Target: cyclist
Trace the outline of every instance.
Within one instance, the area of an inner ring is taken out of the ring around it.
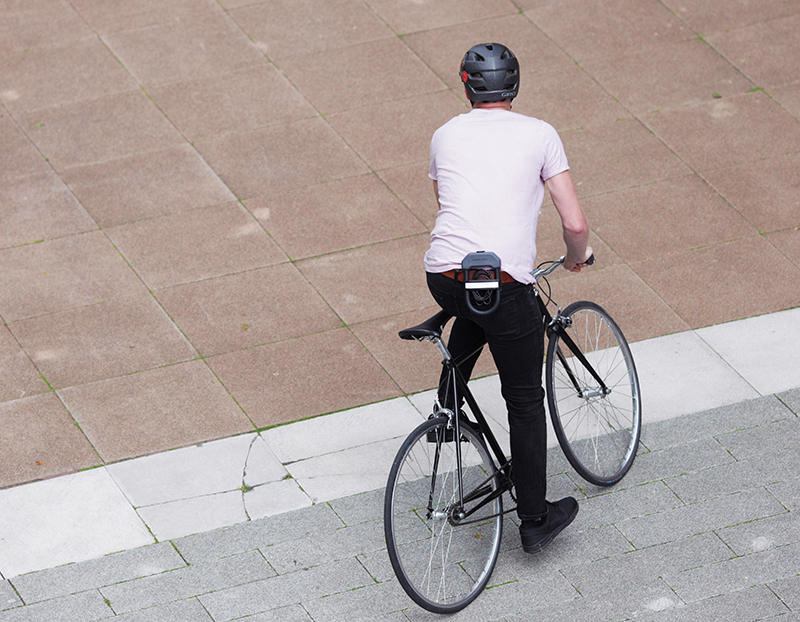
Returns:
[[[546,186],[561,220],[566,250],[565,269],[579,272],[593,252],[587,245],[589,228],[576,194],[562,142],[554,128],[543,121],[510,111],[512,102],[518,93],[520,72],[517,57],[506,47],[495,42],[473,46],[463,57],[459,72],[473,110],[450,120],[434,133],[431,143],[430,174],[439,209],[425,261],[429,289],[439,305],[456,318],[447,347],[456,358],[486,340],[498,370],[509,421],[513,473],[523,549],[530,554],[541,550],[574,519],[578,511],[577,501],[570,496],[553,503],[546,500],[546,425],[542,376],[544,337],[541,313],[532,293],[536,228]],[[494,252],[502,261],[499,307],[488,315],[475,314],[466,302],[461,263],[465,256],[476,251]],[[451,390],[441,389],[440,403],[455,411]],[[479,353],[459,367],[468,379]]]

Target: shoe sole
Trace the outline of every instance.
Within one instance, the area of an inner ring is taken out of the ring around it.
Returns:
[[[562,525],[537,544],[530,546],[523,546],[524,553],[535,554],[540,552],[552,543],[556,536],[560,534],[563,530],[573,522],[577,515],[578,511],[578,506],[575,510],[569,517],[567,521]]]

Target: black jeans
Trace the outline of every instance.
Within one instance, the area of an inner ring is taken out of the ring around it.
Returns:
[[[547,437],[542,370],[544,351],[544,338],[541,312],[533,293],[533,286],[515,282],[501,284],[500,306],[489,315],[474,314],[467,305],[464,284],[442,274],[427,273],[428,286],[436,302],[455,318],[447,348],[455,358],[475,348],[478,343],[487,342],[499,373],[502,395],[507,405],[513,467],[512,471],[518,502],[517,513],[522,520],[546,513],[546,447]],[[458,366],[465,378],[469,378],[480,353]],[[447,402],[447,396],[439,395],[444,407],[454,409],[456,405]]]

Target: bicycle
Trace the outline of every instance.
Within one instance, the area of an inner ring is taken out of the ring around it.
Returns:
[[[475,349],[454,361],[441,336],[450,315],[443,310],[422,323],[399,332],[402,339],[432,342],[439,349],[456,405],[462,395],[474,419],[441,406],[437,394],[432,415],[407,437],[396,455],[388,478],[384,504],[384,528],[390,562],[403,589],[420,606],[434,613],[455,613],[470,604],[487,585],[498,558],[504,517],[503,500],[505,492],[515,501],[511,466],[457,366],[479,350]],[[548,408],[559,444],[572,467],[587,481],[598,486],[610,486],[622,480],[634,462],[641,432],[641,405],[638,378],[629,346],[617,324],[597,303],[577,301],[551,315],[546,305],[553,300],[546,277],[565,261],[561,259],[543,264],[532,273],[537,283],[534,292],[542,313],[548,343],[545,362],[545,382]],[[540,281],[549,287],[545,295],[539,289]]]

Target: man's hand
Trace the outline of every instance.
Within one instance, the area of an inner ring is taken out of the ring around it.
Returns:
[[[586,252],[582,260],[578,262],[571,258],[567,255],[564,262],[563,267],[567,270],[574,272],[580,272],[583,267],[587,267],[589,265],[588,260],[593,256],[593,252],[592,248],[587,246],[586,248]]]

